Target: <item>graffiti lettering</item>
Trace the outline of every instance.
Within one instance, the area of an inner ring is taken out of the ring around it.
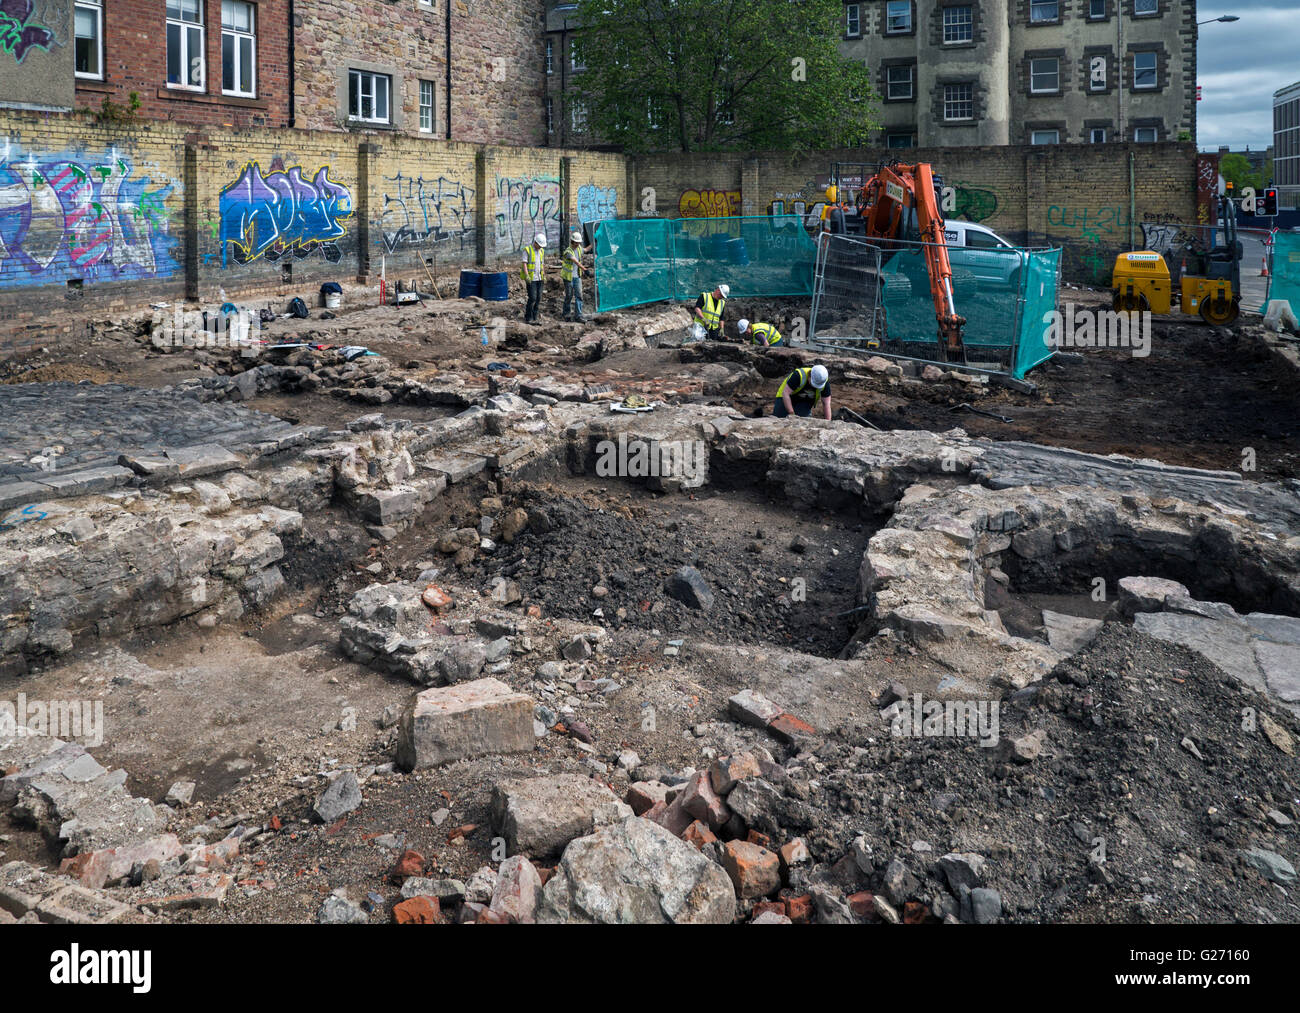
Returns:
[[[1085,208],[1074,209],[1060,206],[1050,206],[1047,211],[1047,226],[1054,228],[1081,232],[1086,238],[1090,233],[1112,235],[1118,230],[1129,228],[1128,211],[1122,207],[1093,209]]]
[[[498,246],[503,240],[510,250],[517,251],[538,232],[544,232],[554,249],[560,242],[560,212],[561,206],[558,180],[537,178],[527,179],[511,179],[500,176],[497,181],[497,196],[500,210],[496,217]]]
[[[132,179],[132,165],[113,150],[103,161],[41,160],[30,154],[22,161],[0,156],[0,287],[56,283],[74,278],[89,283],[171,276],[180,266],[170,253],[178,241],[168,236],[168,218],[165,203],[173,187],[151,190],[149,177]]]
[[[0,51],[13,56],[16,62],[21,63],[32,48],[39,48],[48,51],[56,40],[53,32],[44,25],[30,20],[33,14],[34,0],[0,0]]]
[[[614,219],[618,217],[617,200],[617,188],[612,186],[604,188],[591,183],[579,187],[577,194],[577,208],[578,220],[582,223]]]
[[[952,186],[944,188],[945,210],[953,212],[950,217],[961,218],[978,223],[983,222],[995,215],[998,208],[998,200],[994,191],[970,187],[960,182]],[[947,205],[951,197],[951,206]]]
[[[724,191],[720,190],[686,190],[679,199],[679,215],[686,218],[723,217],[736,216],[740,214],[741,200],[741,192],[737,190]]]
[[[392,185],[392,192],[384,193],[380,229],[381,239],[387,253],[394,253],[399,247],[441,243],[455,237],[462,251],[473,241],[474,225],[473,189],[443,177],[428,182],[422,177],[414,178],[400,174],[385,181]]]
[[[13,527],[25,522],[41,520],[48,516],[47,512],[39,510],[39,506],[32,505],[24,508],[21,512],[10,515],[7,519],[0,523],[0,530]]]
[[[1171,254],[1181,250],[1196,239],[1194,232],[1180,225],[1172,223],[1161,223],[1157,224],[1145,223],[1141,225],[1143,237],[1144,249],[1165,254]]]
[[[249,163],[237,180],[221,191],[219,203],[221,220],[220,237],[223,267],[227,266],[228,250],[237,264],[245,264],[263,258],[274,263],[289,253],[301,260],[319,251],[329,263],[337,263],[343,258],[337,242],[347,233],[341,222],[353,216],[352,196],[347,188],[329,178],[329,167],[320,167],[311,182],[304,178],[302,168],[298,166],[264,175],[257,163]]]

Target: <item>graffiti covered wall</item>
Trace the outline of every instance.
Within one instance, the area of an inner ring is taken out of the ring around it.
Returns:
[[[558,248],[561,236],[561,200],[559,180],[554,178],[517,178],[502,176],[496,179],[497,210],[495,239],[497,252],[518,251],[538,233],[545,233],[552,249]]]
[[[0,146],[0,287],[45,285],[76,281],[84,285],[169,277],[180,267],[174,253],[179,241],[172,233],[167,201],[175,189],[174,182],[156,182],[136,171],[128,154],[113,148],[95,159],[67,151],[57,155],[25,151],[7,139]]]
[[[0,0],[0,101],[49,109],[70,109],[74,104],[75,85],[72,25],[72,3],[67,0]]]
[[[268,173],[256,162],[245,166],[239,177],[220,192],[220,241],[223,267],[231,261],[243,265],[263,257],[273,264],[288,256],[301,260],[319,254],[329,263],[338,264],[344,256],[338,242],[346,235],[345,222],[354,215],[351,190],[331,178],[329,166],[322,166],[308,179],[302,166],[283,167],[278,159]]]

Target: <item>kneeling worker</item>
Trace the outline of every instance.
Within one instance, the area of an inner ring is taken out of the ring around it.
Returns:
[[[831,392],[828,380],[828,370],[819,364],[812,367],[797,368],[784,379],[778,389],[773,413],[774,417],[783,418],[793,415],[809,417],[817,410],[827,421],[831,420]]]
[[[745,319],[738,321],[737,331],[743,337],[748,333],[753,344],[765,347],[775,347],[783,344],[783,335],[772,324],[761,322],[752,323]]]

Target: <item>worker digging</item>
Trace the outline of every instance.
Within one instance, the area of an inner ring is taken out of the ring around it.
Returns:
[[[815,412],[828,422],[832,419],[831,392],[827,368],[820,363],[810,367],[802,367],[794,370],[784,378],[778,388],[772,414],[779,419],[794,416],[806,418],[813,416]]]
[[[774,325],[764,322],[756,322],[752,323],[746,319],[740,319],[737,324],[737,331],[743,340],[748,334],[751,344],[764,348],[770,348],[780,346],[785,342],[782,334]]]

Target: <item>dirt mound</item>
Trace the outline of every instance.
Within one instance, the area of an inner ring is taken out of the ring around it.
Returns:
[[[986,748],[973,738],[899,738],[886,726],[845,730],[816,749],[816,759],[831,769],[818,777],[808,808],[817,815],[810,837],[818,857],[834,858],[832,844],[864,834],[876,871],[857,883],[852,860],[835,867],[845,889],[882,887],[887,864],[898,858],[921,883],[912,894],[923,903],[946,886],[934,863],[946,852],[978,852],[989,860],[984,879],[1001,894],[1004,916],[1017,921],[1135,922],[1300,921],[1295,893],[1267,882],[1242,853],[1251,848],[1280,854],[1294,865],[1298,860],[1297,822],[1300,818],[1300,759],[1287,755],[1269,737],[1280,725],[1297,742],[1298,722],[1196,655],[1152,640],[1126,626],[1110,623],[1090,647],[1002,705],[998,747]],[[1042,754],[1027,763],[1008,756],[1009,743],[1042,731]]]

